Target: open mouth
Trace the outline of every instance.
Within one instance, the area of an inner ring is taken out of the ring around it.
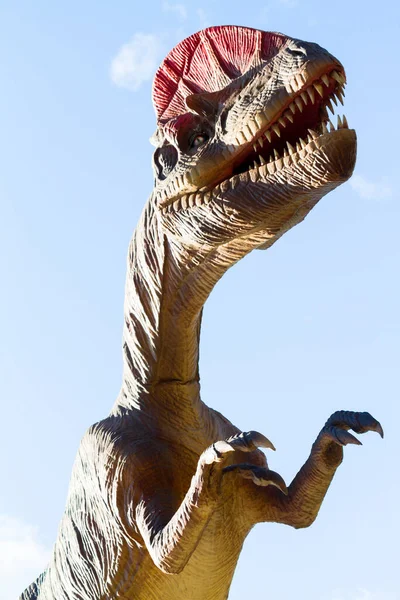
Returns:
[[[245,127],[245,131],[240,132],[237,139],[237,145],[241,147],[241,151],[231,156],[230,174],[226,172],[222,178],[191,193],[171,194],[172,198],[167,196],[160,206],[165,213],[207,204],[219,194],[235,188],[244,178],[253,182],[275,173],[285,167],[289,167],[325,145],[327,137],[337,136],[340,144],[340,130],[348,129],[347,119],[338,115],[336,128],[329,118],[329,110],[333,116],[339,101],[343,106],[344,87],[346,82],[344,73],[336,66],[312,79],[297,74],[292,80],[287,103],[277,108],[273,118],[265,113],[259,113]]]
[[[233,167],[233,175],[239,174],[286,157],[292,156],[294,160],[309,143],[321,136],[338,129],[347,129],[348,125],[346,117],[337,116],[337,128],[330,120],[328,110],[334,115],[334,105],[338,106],[338,101],[343,105],[345,76],[336,69],[328,73],[324,73],[319,79],[307,84],[300,80],[302,84],[297,94],[287,107],[284,107],[267,129],[258,134],[244,160]],[[263,118],[259,116],[255,119],[261,124]]]

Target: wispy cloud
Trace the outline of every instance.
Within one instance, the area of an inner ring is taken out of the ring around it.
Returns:
[[[19,519],[2,514],[0,518],[0,575],[2,592],[1,597],[5,600],[15,600],[22,592],[28,586],[43,572],[50,557],[50,551],[39,541],[37,529],[25,523]]]
[[[113,83],[118,86],[134,91],[138,90],[143,83],[151,80],[163,56],[163,46],[158,36],[151,34],[146,34],[137,32],[127,44],[123,45],[111,63],[110,76]]]
[[[360,175],[356,174],[351,178],[350,183],[351,187],[357,192],[360,197],[364,199],[375,200],[380,200],[388,198],[392,196],[392,189],[388,182],[383,179],[379,182],[373,182],[364,177]]]
[[[182,21],[186,20],[188,16],[187,9],[185,5],[181,3],[171,3],[165,0],[162,3],[162,7],[163,11],[168,12],[174,12],[178,17],[181,21]]]

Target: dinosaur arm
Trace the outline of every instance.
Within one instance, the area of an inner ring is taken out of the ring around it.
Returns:
[[[147,494],[142,496],[136,508],[136,523],[148,551],[155,565],[162,571],[168,574],[176,574],[181,572],[192,555],[215,508],[218,498],[218,491],[222,476],[222,462],[213,445],[200,456],[197,468],[185,497],[175,512],[171,514],[171,504],[165,498],[165,492]]]
[[[298,528],[308,527],[314,522],[326,493],[335,473],[343,458],[343,446],[350,444],[361,445],[360,441],[347,431],[351,429],[358,433],[364,433],[368,431],[377,431],[383,438],[383,431],[381,425],[368,413],[357,413],[349,411],[338,411],[330,417],[321,431],[312,447],[309,457],[289,486],[287,496],[282,494],[275,488],[269,487],[259,488],[261,493],[257,495],[257,509],[258,521],[273,521],[289,525]]]
[[[288,495],[284,496],[275,487],[261,488],[261,498],[259,494],[258,516],[260,521],[271,521],[289,525],[295,528],[304,528],[309,526],[313,523],[317,516],[321,505],[341,459],[338,462],[337,466],[328,466],[322,467],[311,453],[307,460],[288,487]],[[342,453],[341,447],[338,452]]]

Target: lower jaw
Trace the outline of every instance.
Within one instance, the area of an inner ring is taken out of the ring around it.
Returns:
[[[235,184],[244,183],[266,183],[285,182],[289,185],[296,184],[310,189],[315,188],[330,182],[342,183],[348,180],[354,169],[356,157],[356,132],[351,129],[343,129],[320,136],[308,144],[301,150],[293,155],[287,155],[262,166],[247,171],[236,176],[240,180]],[[232,177],[232,188],[236,187]]]
[[[282,157],[256,168],[250,169],[229,178],[214,187],[208,186],[199,190],[195,193],[185,195],[162,208],[162,213],[188,211],[196,212],[204,206],[232,199],[240,194],[243,184],[250,187],[254,184],[266,184],[270,185],[283,184],[298,186],[308,189],[317,188],[329,182],[344,183],[351,175],[354,168],[356,156],[356,132],[352,129],[340,129],[319,136],[307,144],[299,151]]]

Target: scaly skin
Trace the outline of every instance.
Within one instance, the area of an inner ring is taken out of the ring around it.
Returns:
[[[198,368],[199,336],[202,308],[215,283],[229,267],[255,248],[268,248],[288,229],[302,220],[321,197],[348,179],[354,167],[356,138],[345,119],[328,134],[326,109],[332,99],[341,98],[345,77],[342,64],[320,47],[282,36],[239,27],[216,27],[190,37],[171,52],[158,70],[153,91],[158,121],[154,153],[155,188],[146,205],[129,248],[123,347],[124,369],[122,390],[109,416],[89,429],[83,438],[73,471],[67,505],[50,564],[39,580],[21,595],[22,600],[126,599],[143,600],[226,600],[236,564],[247,533],[259,521],[273,521],[299,528],[312,524],[348,443],[360,443],[350,432],[383,431],[380,425],[370,414],[340,411],[331,416],[319,434],[303,467],[288,487],[279,475],[269,469],[261,447],[274,449],[270,441],[257,431],[244,433],[201,401]]]

